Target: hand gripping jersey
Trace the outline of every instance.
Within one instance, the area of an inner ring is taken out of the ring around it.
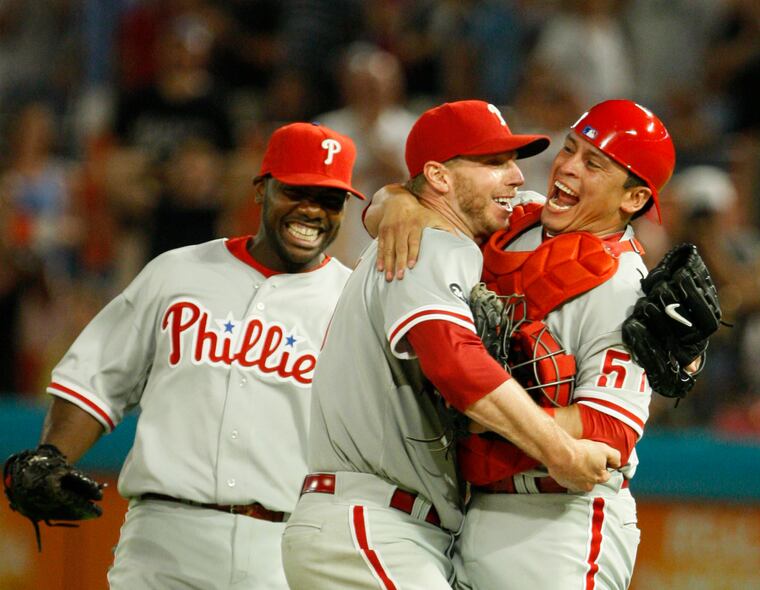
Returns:
[[[564,405],[575,402],[589,406],[625,422],[641,436],[646,419],[651,392],[642,369],[633,363],[622,343],[620,327],[640,294],[639,279],[647,273],[639,254],[642,250],[630,229],[613,241],[600,239],[588,233],[577,232],[546,239],[539,224],[540,206],[531,204],[515,210],[509,231],[495,233],[485,247],[483,280],[500,295],[516,294],[525,296],[526,332],[534,332],[542,320],[567,353],[575,358],[574,389],[563,393]],[[512,444],[498,439],[483,443],[465,440],[460,458],[465,473],[477,474],[479,484],[484,476],[496,481],[509,474],[508,457],[520,457],[506,448]],[[626,477],[631,477],[635,469],[635,453],[624,470]],[[492,460],[483,454],[484,449],[494,456]],[[539,404],[547,399],[540,397]]]
[[[306,449],[310,388],[320,346],[334,307],[350,271],[333,258],[309,273],[279,274],[262,267],[247,254],[245,238],[219,240],[166,252],[148,264],[132,283],[88,324],[55,369],[48,392],[74,403],[99,420],[107,432],[116,426],[131,407],[140,407],[135,441],[119,477],[119,491],[127,498],[151,492],[204,503],[245,504],[256,501],[273,510],[292,512],[306,469]]]

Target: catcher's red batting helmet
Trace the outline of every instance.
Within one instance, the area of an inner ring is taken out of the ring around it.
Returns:
[[[660,119],[643,106],[628,100],[607,100],[596,105],[581,116],[571,129],[581,136],[618,163],[646,182],[652,193],[655,209],[660,220],[659,192],[671,177],[675,164],[675,150],[669,133]]]

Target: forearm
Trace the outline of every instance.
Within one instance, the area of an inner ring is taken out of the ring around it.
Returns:
[[[469,417],[488,429],[499,434],[548,467],[573,463],[575,452],[571,436],[563,429],[565,422],[572,427],[572,416],[562,416],[558,422],[538,407],[516,380],[510,379],[467,408],[465,412]]]
[[[401,209],[412,208],[412,210],[424,210],[415,197],[400,184],[391,184],[383,187],[374,194],[369,204],[363,214],[363,220],[366,230],[373,238],[377,237],[380,224],[386,211],[386,205],[390,202],[393,207],[397,207]]]
[[[486,429],[502,435],[534,458],[549,466],[572,458],[572,440],[561,428],[572,429],[572,434],[582,429],[577,413],[561,411],[554,419],[538,407],[523,388],[503,370],[485,350],[479,338],[467,329],[449,322],[439,321],[423,322],[410,329],[407,338],[417,354],[422,370],[449,403]]]
[[[552,409],[555,420],[559,426],[575,439],[588,439],[604,443],[619,451],[621,455],[621,463],[625,464],[638,439],[636,432],[629,426],[614,417],[582,404],[571,404],[570,406]]]
[[[554,408],[553,411],[554,419],[558,426],[559,426],[572,437],[576,439],[585,438],[583,435],[583,424],[579,410],[579,407],[575,404],[569,405],[571,406]]]
[[[626,464],[631,453],[638,439],[638,435],[634,429],[617,418],[584,404],[575,404],[566,409],[574,408],[575,419],[581,426],[580,435],[576,437],[602,442],[619,451],[622,464]]]
[[[550,475],[562,485],[573,490],[589,491],[597,483],[609,480],[608,465],[614,468],[619,467],[619,452],[597,442],[586,440],[574,440],[561,426],[577,432],[578,426],[574,410],[560,412],[559,423],[536,405],[524,389],[490,358],[479,339],[466,329],[444,321],[427,321],[412,327],[407,336],[419,359],[422,370],[449,402],[476,422],[510,440],[526,453],[546,466]],[[474,370],[460,365],[464,358],[474,363]],[[473,339],[479,344],[473,349]]]
[[[40,444],[53,444],[65,455],[70,463],[74,463],[86,453],[99,438],[104,430],[101,424],[91,415],[74,404],[57,397],[52,402],[44,422]]]

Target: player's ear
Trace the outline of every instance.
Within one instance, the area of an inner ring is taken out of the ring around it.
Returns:
[[[444,164],[434,161],[427,161],[423,168],[423,173],[427,182],[436,192],[445,193],[451,189],[451,177],[448,169]]]
[[[253,179],[254,191],[254,199],[257,204],[262,204],[264,201],[266,191],[267,183],[268,185],[267,177],[263,176],[258,176]]]
[[[652,195],[651,189],[645,186],[637,186],[628,190],[625,195],[621,204],[622,211],[628,215],[632,215],[644,207]]]

